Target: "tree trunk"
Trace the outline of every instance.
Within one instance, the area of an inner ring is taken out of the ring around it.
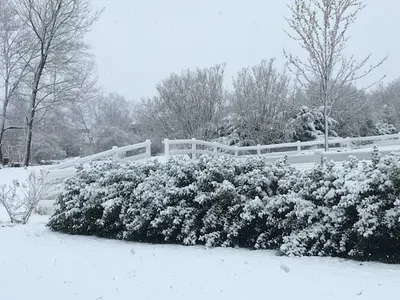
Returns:
[[[2,144],[0,141],[0,166],[2,166],[4,162],[4,158],[2,148]],[[0,132],[0,140],[2,139],[2,135]]]
[[[3,139],[4,133],[5,121],[3,118],[0,126],[0,165],[3,165],[4,158],[3,153]]]
[[[7,72],[4,84],[4,96],[2,112],[1,116],[0,133],[0,165],[3,165],[3,152],[2,150],[4,133],[5,125],[6,114],[9,100],[8,94],[9,92],[9,87],[8,72]]]
[[[28,133],[27,134],[27,138],[26,142],[25,149],[24,157],[23,166],[29,166],[30,159],[31,155],[32,135],[33,121],[32,112],[30,118],[29,122],[28,120],[27,129]]]
[[[327,151],[329,150],[329,132],[328,115],[328,107],[325,103],[324,108],[324,121],[325,125],[324,132],[325,138],[324,143],[325,147],[324,147],[326,152]]]
[[[33,123],[35,115],[35,106],[37,94],[37,88],[32,91],[31,99],[31,103],[29,118],[27,121],[27,136],[25,150],[24,157],[23,166],[29,166],[29,164],[31,156],[32,136],[33,127]]]
[[[35,73],[30,100],[30,107],[29,118],[27,121],[27,130],[28,130],[25,150],[24,157],[23,166],[27,167],[29,164],[31,156],[32,136],[33,124],[36,111],[36,104],[37,96],[39,88],[39,85],[44,68],[47,59],[47,55],[42,55],[40,62],[35,72]]]
[[[33,123],[35,115],[35,108],[37,93],[37,89],[39,82],[39,80],[35,80],[35,87],[32,91],[30,103],[30,111],[26,126],[27,126],[27,135],[25,148],[23,166],[29,166],[30,159],[31,157],[32,137]]]

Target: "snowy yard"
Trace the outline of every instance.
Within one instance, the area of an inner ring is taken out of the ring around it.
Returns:
[[[6,227],[7,215],[0,206],[0,299],[11,300],[90,300],[160,299],[165,300],[188,299],[222,299],[301,299],[309,300],[340,299],[375,299],[399,299],[400,291],[400,265],[388,265],[376,263],[363,263],[341,259],[309,257],[277,257],[273,251],[255,251],[227,248],[207,248],[203,246],[153,245],[102,239],[91,237],[66,235],[52,232],[44,226],[48,220],[48,216],[33,215],[27,226]],[[28,172],[22,169],[1,169],[0,174],[1,183],[11,184],[13,178],[24,180]]]
[[[27,226],[0,227],[0,298],[8,300],[65,300],[80,299],[84,300],[153,299],[173,300],[180,299],[305,299],[309,300],[338,299],[398,299],[400,291],[400,266],[371,263],[363,263],[327,258],[300,258],[278,257],[269,251],[253,251],[234,249],[177,246],[173,245],[154,245],[131,243],[80,236],[69,236],[51,232],[44,226],[48,218],[35,215]],[[0,220],[4,220],[4,215],[1,211]]]

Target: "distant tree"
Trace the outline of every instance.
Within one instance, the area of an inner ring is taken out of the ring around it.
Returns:
[[[158,95],[152,98],[143,99],[140,105],[137,106],[135,112],[135,121],[141,125],[145,133],[150,136],[157,139],[162,138],[196,138],[206,140],[212,139],[216,134],[216,129],[222,117],[225,101],[225,97],[223,88],[224,72],[224,65],[217,65],[213,67],[191,71],[190,70],[182,71],[181,74],[172,74],[166,79],[160,82],[157,86]]]
[[[387,123],[378,123],[375,125],[377,134],[379,135],[396,134],[397,132],[397,130],[395,126],[391,124]]]
[[[291,126],[292,136],[293,141],[309,141],[324,138],[325,128],[325,122],[323,112],[323,108],[310,109],[306,106],[303,106],[293,119],[291,122]],[[331,118],[328,119],[329,129],[329,137],[336,137],[338,136],[334,128],[338,126],[338,121]]]
[[[256,145],[258,142],[257,137],[249,126],[245,122],[241,116],[236,113],[230,113],[222,119],[219,126],[217,130],[217,135],[218,137],[213,140],[226,145],[235,146],[245,146]]]
[[[289,101],[290,83],[289,77],[283,72],[279,72],[274,66],[274,59],[268,61],[264,60],[261,63],[250,68],[243,68],[233,80],[234,90],[232,97],[231,109],[234,114],[235,118],[230,120],[230,122],[235,121],[238,127],[236,131],[239,133],[239,138],[248,140],[243,144],[263,144],[284,142],[287,138],[287,124],[293,108],[293,104]]]
[[[371,101],[372,101],[377,122],[390,124],[397,128],[400,128],[400,78],[395,80],[384,85],[382,84],[376,89],[371,93]]]
[[[90,29],[93,23],[98,19],[100,12],[92,13],[89,0],[20,0],[15,2],[14,6],[20,19],[30,36],[30,47],[34,52],[34,58],[27,63],[30,73],[28,79],[30,83],[27,88],[30,106],[27,118],[27,135],[24,159],[24,165],[28,165],[31,157],[31,146],[36,114],[40,108],[46,112],[46,108],[61,101],[69,92],[73,94],[83,87],[90,77],[87,72],[88,65],[85,59],[88,55],[88,47],[84,41],[84,36]]]
[[[337,99],[331,106],[331,111],[328,118],[332,118],[338,122],[335,130],[340,137],[353,137],[360,136],[360,129],[365,123],[367,119],[373,118],[374,110],[373,104],[370,98],[366,92],[357,88],[356,86],[350,86],[346,92],[343,91],[342,97]],[[311,108],[319,108],[321,105],[319,94],[315,90],[314,85],[308,85],[299,93],[298,98],[299,98],[298,103],[300,103]]]
[[[359,128],[361,137],[369,136],[373,136],[378,135],[376,125],[373,120],[374,119],[368,118],[361,124],[361,125]]]
[[[26,33],[25,29],[14,8],[10,0],[0,0],[0,74],[2,81],[3,95],[0,99],[1,112],[0,119],[0,166],[3,161],[4,136],[7,131],[15,129],[23,129],[22,123],[14,124],[8,119],[8,110],[10,103],[18,97],[18,93],[28,72],[27,64],[32,58],[32,54],[28,46],[29,39]]]
[[[133,103],[127,100],[123,96],[113,93],[111,93],[92,102],[92,108],[93,118],[90,130],[95,147],[96,152],[108,150],[115,146],[122,146],[132,144],[138,141],[138,136],[132,131],[133,115]]]
[[[334,104],[340,99],[347,97],[349,101],[353,100],[349,91],[356,82],[365,77],[382,64],[386,58],[373,65],[369,65],[371,54],[360,61],[356,60],[354,56],[346,57],[344,52],[349,40],[348,31],[355,22],[358,14],[365,6],[364,1],[358,0],[294,0],[289,6],[292,15],[286,19],[293,33],[288,33],[289,37],[298,42],[308,55],[307,59],[303,60],[285,51],[284,52],[292,70],[299,75],[299,79],[302,85],[313,86],[323,108],[323,113],[325,121],[325,150],[328,150],[329,118],[334,108]]]

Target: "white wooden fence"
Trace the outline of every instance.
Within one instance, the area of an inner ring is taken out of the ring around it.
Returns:
[[[264,155],[274,160],[278,157],[282,157],[286,155],[295,157],[303,154],[308,157],[307,152],[316,151],[318,156],[323,155],[317,149],[322,148],[324,144],[323,140],[316,141],[263,145],[241,147],[224,145],[219,143],[199,140],[194,139],[180,139],[174,140],[164,139],[165,157],[168,160],[171,155],[190,155],[192,159],[196,159],[200,155],[204,154],[213,155],[218,155],[231,154],[235,156]],[[398,134],[363,137],[351,138],[338,138],[329,140],[330,150],[339,151],[346,149],[351,149],[370,148],[374,145],[395,145],[400,147],[400,133]],[[327,151],[326,155],[335,155]]]
[[[127,161],[133,161],[152,157],[151,156],[151,144],[150,140],[146,140],[145,142],[137,144],[121,147],[114,147],[110,150],[85,157],[72,159],[66,162],[45,167],[42,169],[47,172],[46,181],[51,185],[45,197],[39,205],[43,208],[51,208],[52,204],[56,197],[63,189],[63,180],[76,174],[76,170],[75,166],[95,161],[104,161],[111,158],[114,161],[118,161],[122,162]],[[129,153],[136,150],[142,152],[138,154],[129,155]]]
[[[84,157],[72,159],[66,162],[59,164],[52,165],[44,169],[49,170],[70,168],[80,164],[88,163],[89,162],[103,160],[111,158],[115,161],[132,161],[151,157],[151,140],[146,140],[145,142],[127,146],[121,147],[114,147],[110,150]],[[144,149],[145,151],[144,153],[127,156],[127,153],[139,149]]]
[[[329,145],[333,147],[327,153],[320,149],[324,146],[324,141],[297,142],[291,143],[242,147],[231,146],[194,139],[171,140],[165,139],[163,143],[165,148],[164,159],[167,160],[172,156],[189,155],[192,159],[196,159],[201,155],[205,154],[212,155],[221,155],[230,154],[236,156],[238,159],[248,157],[252,155],[263,155],[266,161],[273,162],[280,158],[287,157],[287,161],[297,167],[305,169],[312,167],[316,164],[320,164],[323,158],[337,162],[345,161],[350,156],[355,156],[361,160],[371,160],[372,146],[375,145],[379,147],[379,152],[384,155],[400,149],[400,134],[395,134],[391,135],[387,135],[356,138],[342,138],[329,140]],[[63,163],[42,168],[49,172],[48,177],[52,183],[52,187],[45,199],[41,204],[45,206],[52,206],[53,201],[58,193],[62,190],[62,182],[67,178],[74,175],[76,172],[75,166],[79,164],[83,164],[95,161],[103,161],[110,158],[116,161],[130,161],[151,158],[151,144],[150,140],[146,140],[145,142],[133,145],[118,148],[114,146],[111,150],[81,158],[73,159]],[[129,156],[126,155],[131,151],[142,149],[142,153]]]

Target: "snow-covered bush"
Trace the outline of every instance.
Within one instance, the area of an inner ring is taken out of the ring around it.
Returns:
[[[255,158],[242,162],[228,156],[224,156],[217,159],[205,156],[197,162],[187,161],[171,160],[159,170],[152,173],[137,187],[131,198],[126,200],[122,216],[126,229],[123,235],[126,240],[176,242],[189,245],[203,243],[209,246],[245,246],[254,247],[256,242],[250,243],[242,239],[243,233],[260,235],[260,230],[254,233],[254,227],[241,217],[249,198],[269,197],[278,194],[278,180],[286,174],[279,166],[266,163],[262,158]]]
[[[393,134],[397,133],[396,127],[393,125],[388,123],[382,122],[375,124],[376,131],[378,135],[386,135]]]
[[[32,212],[38,207],[39,202],[49,189],[50,185],[46,180],[48,173],[42,170],[39,174],[32,172],[29,174],[27,179],[23,182],[14,179],[12,185],[0,185],[0,203],[5,209],[9,216],[12,223],[25,224],[28,222]]]
[[[158,162],[152,162],[145,165],[127,164],[121,164],[110,162],[102,164],[93,164],[87,169],[79,166],[76,176],[70,178],[65,181],[65,189],[59,196],[56,202],[57,209],[49,221],[48,225],[51,229],[62,232],[73,234],[95,235],[112,238],[121,238],[122,230],[122,222],[119,215],[122,208],[123,203],[151,171],[159,168]]]
[[[242,247],[260,249],[279,249],[285,255],[308,255],[333,256],[366,260],[376,260],[390,262],[400,262],[400,255],[397,250],[400,246],[400,156],[395,154],[380,158],[375,150],[372,162],[360,162],[353,156],[339,168],[327,161],[309,171],[298,171],[282,160],[272,164],[260,157],[238,160],[231,156],[213,157],[203,156],[197,161],[171,159],[165,164],[150,162],[144,165],[107,163],[99,166],[94,165],[89,169],[80,168],[75,177],[67,180],[65,190],[59,197],[57,203],[59,207],[49,222],[49,227],[54,230],[74,234],[84,234],[135,241],[192,245]]]
[[[340,168],[335,168],[333,163],[325,162],[324,167],[320,166],[316,167],[312,170],[304,173],[299,178],[298,183],[294,185],[290,197],[295,204],[293,211],[287,216],[293,219],[292,223],[297,225],[292,227],[292,231],[290,235],[284,237],[281,247],[281,252],[291,255],[345,256],[352,246],[349,243],[349,231],[354,223],[357,221],[357,215],[354,208],[358,201],[359,189],[363,187],[363,182],[361,174],[358,170],[359,164],[355,158],[351,158]]]
[[[302,106],[299,111],[294,117],[291,123],[292,139],[295,141],[306,141],[322,139],[324,135],[325,129],[324,115],[322,107],[310,109],[310,108],[306,106]],[[328,117],[328,124],[329,126],[328,131],[329,137],[336,137],[338,136],[335,130],[339,125],[337,121],[330,117]]]
[[[349,256],[357,259],[368,260],[379,260],[389,262],[400,262],[400,230],[400,154],[393,154],[383,157],[379,157],[376,151],[375,156],[370,166],[366,166],[363,171],[365,175],[365,188],[361,191],[359,203],[357,207],[357,212],[359,218],[353,227],[357,237],[354,247],[350,252]]]
[[[295,217],[304,220],[296,223],[302,227],[293,229],[291,234],[283,237],[283,243],[280,248],[282,252],[288,255],[306,255],[335,256],[366,260],[389,262],[400,262],[400,254],[398,250],[400,246],[400,183],[400,156],[395,154],[381,158],[375,150],[372,162],[368,163],[359,163],[354,157],[344,163],[343,168],[334,168],[330,164],[323,170],[319,167],[306,174],[299,180],[300,186],[293,189],[294,194],[304,201],[310,202],[315,206],[312,210],[301,209]]]

